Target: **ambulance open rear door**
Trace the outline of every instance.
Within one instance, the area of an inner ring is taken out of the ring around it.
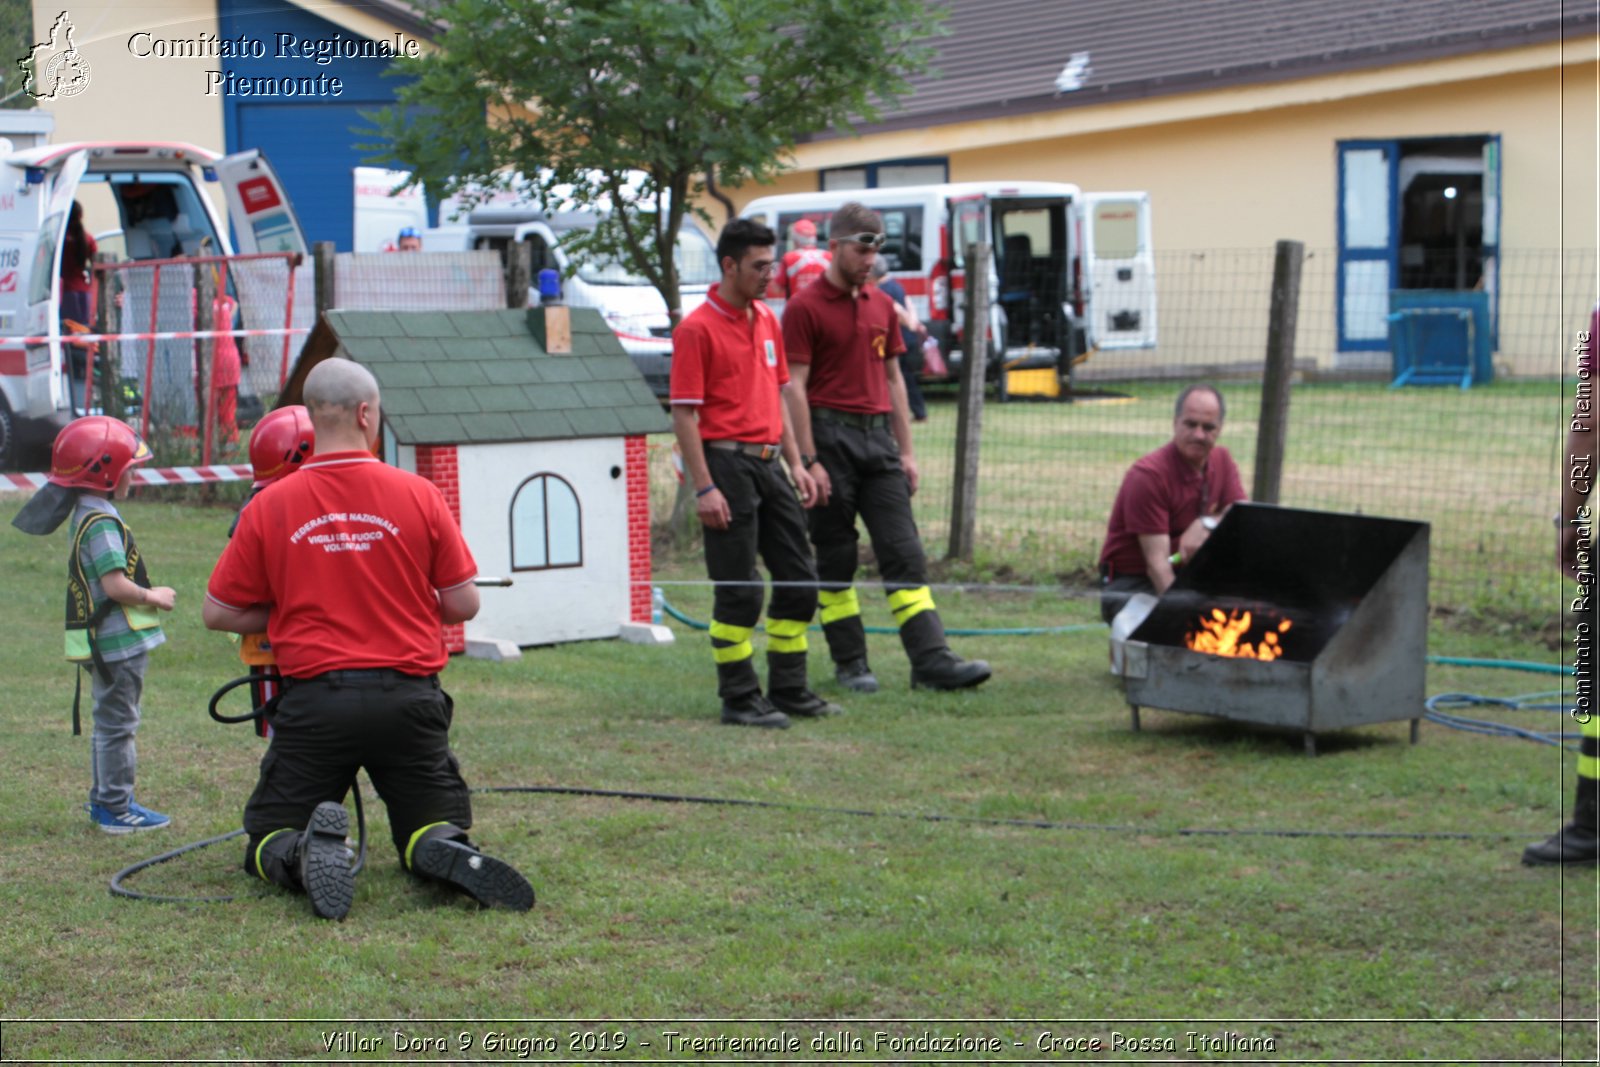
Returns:
[[[1088,217],[1086,238],[1089,281],[1087,321],[1090,345],[1104,350],[1154,348],[1157,343],[1156,281],[1151,236],[1149,193],[1143,192],[1085,193]]]
[[[284,186],[260,150],[250,150],[225,157],[214,166],[223,187],[234,234],[235,251],[239,254],[264,253],[306,253],[309,248]]]

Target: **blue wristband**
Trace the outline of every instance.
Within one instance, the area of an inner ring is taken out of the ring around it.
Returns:
[[[699,498],[703,497],[717,488],[714,484],[697,491],[695,495]]]

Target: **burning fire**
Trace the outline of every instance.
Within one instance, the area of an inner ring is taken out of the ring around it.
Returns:
[[[1254,621],[1253,613],[1248,610],[1225,613],[1215,607],[1198,620],[1199,630],[1185,634],[1185,644],[1190,650],[1213,655],[1271,661],[1283,655],[1279,640],[1279,634],[1288,632],[1293,624],[1286,618],[1278,622],[1275,629],[1270,628],[1253,643],[1241,640],[1249,635]]]

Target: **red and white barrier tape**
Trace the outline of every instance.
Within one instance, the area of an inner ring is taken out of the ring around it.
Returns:
[[[223,337],[282,336],[309,334],[310,327],[295,327],[221,331],[211,330],[152,332],[109,334],[62,334],[58,339],[64,343],[85,343],[107,341],[167,340],[200,339]],[[14,347],[46,344],[53,339],[48,336],[27,336],[23,337],[0,337],[0,347]]]
[[[195,467],[151,468],[135,467],[132,481],[135,486],[184,485],[253,480],[253,468],[247,464],[235,465],[215,465]],[[10,474],[0,472],[0,491],[35,490],[47,485],[47,475],[40,473]]]

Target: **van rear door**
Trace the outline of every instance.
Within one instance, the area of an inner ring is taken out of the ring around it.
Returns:
[[[950,198],[948,233],[950,270],[948,276],[948,300],[941,302],[939,293],[931,294],[932,313],[937,315],[937,308],[943,304],[951,321],[948,361],[952,371],[958,366],[966,351],[965,324],[966,285],[969,270],[972,266],[967,260],[969,247],[976,243],[992,243],[990,198],[981,194]],[[991,261],[977,266],[989,272],[991,303],[989,330],[992,338],[998,336],[995,331],[998,306],[995,302],[997,282]],[[1002,354],[997,347],[990,354],[990,358],[997,358]]]
[[[1089,298],[1088,325],[1091,344],[1106,350],[1152,348],[1157,344],[1155,273],[1151,238],[1149,194],[1142,192],[1085,194],[1089,217],[1086,238],[1089,261]]]
[[[241,254],[287,252],[307,253],[308,249],[304,234],[281,182],[260,150],[250,150],[223,158],[214,167],[223,186],[235,239],[235,251]]]

